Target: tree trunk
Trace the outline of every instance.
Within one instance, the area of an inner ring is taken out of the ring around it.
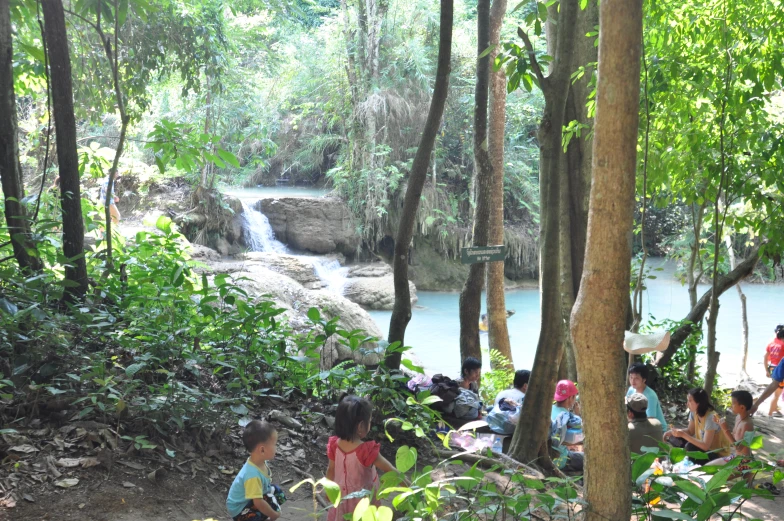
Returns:
[[[561,0],[559,13],[556,50],[549,75],[544,77],[534,57],[534,49],[525,32],[521,29],[517,32],[524,41],[532,67],[538,77],[545,99],[544,113],[538,132],[540,152],[540,195],[541,199],[540,234],[540,277],[541,327],[533,369],[535,376],[530,383],[519,422],[514,434],[510,449],[511,456],[519,461],[528,463],[538,459],[549,434],[551,404],[559,367],[563,354],[563,318],[560,297],[559,263],[551,260],[559,258],[560,180],[559,156],[563,154],[561,141],[573,62],[573,55],[577,33],[573,30],[579,8],[577,0]],[[550,466],[549,457],[539,464]]]
[[[686,317],[683,319],[686,323],[672,332],[669,347],[659,355],[656,361],[656,366],[661,367],[669,363],[675,353],[694,330],[698,329],[709,307],[714,288],[712,287],[702,295],[702,296]],[[759,259],[760,244],[756,244],[748,257],[726,275],[718,275],[716,289],[719,296],[752,273]]]
[[[432,152],[447,98],[451,61],[451,49],[454,0],[441,0],[439,48],[435,86],[432,100],[420,143],[411,168],[395,244],[394,275],[395,301],[389,328],[388,341],[404,343],[405,331],[411,316],[411,306],[408,277],[408,255],[414,229],[416,216],[424,184],[426,180],[430,156]],[[384,364],[391,369],[399,369],[401,356],[398,352],[388,354]]]
[[[87,273],[84,255],[84,227],[81,206],[81,198],[72,85],[71,67],[62,0],[47,0],[42,2],[51,73],[51,85],[61,192],[61,204],[63,227],[63,244],[64,254],[69,260],[65,268],[65,279],[71,283],[65,286],[65,299],[77,299],[83,297],[87,290]]]
[[[479,57],[489,47],[490,29],[490,0],[479,0],[477,6],[477,67],[475,93],[474,131],[473,142],[475,166],[474,189],[476,196],[476,203],[473,220],[472,246],[486,246],[488,242],[490,210],[488,198],[492,176],[492,163],[489,155],[487,142],[488,132],[488,87],[490,71],[490,60],[488,56]],[[481,293],[485,275],[485,263],[477,263],[470,266],[469,273],[460,295],[459,304],[460,330],[460,347],[461,361],[470,356],[481,360],[479,332],[479,323],[481,308]]]
[[[565,122],[576,121],[585,127],[579,137],[575,136],[570,140],[565,154],[561,154],[559,161],[560,193],[560,234],[559,249],[562,321],[564,330],[564,356],[562,362],[565,366],[560,372],[558,379],[577,380],[577,369],[570,329],[570,319],[583,268],[585,250],[591,177],[592,143],[589,137],[593,122],[586,103],[594,87],[591,83],[592,72],[598,57],[598,50],[592,38],[580,37],[575,41],[573,69],[579,66],[587,67],[585,74],[571,83],[567,100]],[[578,12],[574,33],[584,35],[594,30],[599,22],[597,2],[589,2],[586,7]],[[557,26],[547,23],[548,52],[552,52],[551,43],[557,39]],[[557,3],[548,8],[554,17],[557,12]]]
[[[106,264],[110,271],[113,267],[112,217],[110,208],[113,203],[114,191],[114,182],[118,171],[119,161],[123,153],[127,130],[130,119],[126,111],[120,83],[119,50],[119,34],[120,28],[119,16],[114,16],[114,23],[113,46],[110,38],[105,35],[99,22],[95,27],[102,42],[104,51],[109,64],[115,95],[117,108],[120,116],[121,126],[118,142],[111,168],[108,177],[105,198],[105,230],[106,252]],[[114,12],[119,14],[119,0],[114,0]]]
[[[743,374],[747,374],[747,367],[749,339],[747,304],[747,300],[740,283],[737,283],[736,287],[741,303],[742,340],[743,352],[742,365],[741,369]],[[735,270],[737,262],[732,242],[732,239],[728,234],[725,239],[725,243],[728,251],[728,255],[731,269]]]
[[[42,263],[35,253],[35,246],[31,239],[30,227],[22,201],[24,197],[24,186],[20,168],[17,135],[17,120],[13,70],[13,55],[9,0],[0,0],[0,176],[5,203],[4,208],[5,217],[13,251],[13,255],[22,271],[39,271],[42,267]]]
[[[628,310],[631,248],[637,155],[637,132],[639,120],[639,92],[642,27],[642,0],[603,0],[600,6],[599,80],[597,86],[597,107],[594,131],[593,176],[591,192],[585,265],[571,325],[576,350],[586,443],[585,481],[588,521],[629,519],[631,514],[631,484],[627,421],[624,399],[626,388],[624,375],[625,361],[623,346],[626,314]]]
[[[703,265],[700,259],[700,238],[707,199],[703,204],[698,206],[694,203],[691,207],[692,213],[692,229],[694,241],[690,249],[691,249],[688,267],[686,271],[688,291],[690,303],[690,308],[694,309],[698,302],[697,295],[697,287],[702,276],[702,269],[695,278],[695,272],[699,259],[699,266]],[[696,367],[696,356],[692,356],[689,360],[687,371],[687,379],[690,383],[694,380]]]
[[[503,69],[496,72],[490,71],[490,104],[488,148],[493,170],[488,197],[490,206],[489,229],[489,242],[493,245],[501,245],[504,241],[504,150],[506,103],[507,94],[505,73]],[[506,315],[504,261],[489,263],[487,267],[487,294],[486,299],[489,324],[489,346],[507,359],[511,366],[513,362]],[[501,28],[507,8],[507,0],[493,0],[490,18],[490,45],[499,46]],[[490,53],[490,62],[494,61],[499,48]]]

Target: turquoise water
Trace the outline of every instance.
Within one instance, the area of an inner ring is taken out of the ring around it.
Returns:
[[[226,194],[234,196],[244,201],[252,203],[264,198],[281,197],[320,197],[329,193],[332,189],[323,188],[287,186],[279,187],[264,187],[242,188],[228,188],[221,190]]]
[[[415,355],[428,371],[453,374],[459,371],[459,342],[458,293],[424,292],[418,292],[419,300],[415,306],[406,334],[406,344],[413,346]],[[769,284],[744,284],[743,289],[747,297],[749,328],[749,351],[748,372],[755,377],[764,378],[762,363],[765,348],[772,338],[775,325],[784,322],[784,308],[780,305],[784,294],[784,286]],[[530,368],[533,362],[540,329],[539,296],[538,289],[508,290],[506,296],[507,308],[517,311],[508,321],[513,358],[516,368]],[[741,309],[740,300],[736,289],[732,288],[721,296],[717,335],[717,347],[721,354],[719,368],[722,381],[731,385],[739,378],[742,359]],[[652,265],[664,267],[663,272],[654,272],[657,278],[648,282],[648,289],[644,296],[644,315],[652,314],[658,321],[667,318],[679,320],[685,317],[689,310],[688,290],[674,277],[672,265],[656,258]],[[372,311],[371,314],[383,332],[387,332],[391,311]],[[700,286],[698,295],[707,290],[709,286]],[[483,345],[487,344],[487,334],[482,334]]]

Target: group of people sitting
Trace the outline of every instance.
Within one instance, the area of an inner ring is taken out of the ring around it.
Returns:
[[[733,430],[716,412],[706,391],[700,388],[691,389],[686,397],[689,411],[688,428],[678,429],[668,424],[656,392],[648,386],[649,370],[645,364],[637,363],[630,366],[628,373],[629,387],[626,397],[630,452],[641,453],[643,447],[656,447],[661,440],[691,452],[701,452],[706,454],[708,465],[722,465],[737,457],[742,457],[741,468],[751,459],[751,449],[738,443],[743,440],[746,433],[754,430],[751,414],[753,399],[749,392],[740,390],[732,393],[732,411],[736,416]],[[553,450],[554,462],[561,470],[582,471],[584,460],[581,447],[584,440],[578,390],[574,382],[563,379],[557,383],[551,411],[550,443]],[[514,377],[513,388],[501,391],[496,397],[492,408],[486,418],[490,429],[500,435],[512,435],[517,424],[531,375],[529,370],[518,370]],[[470,371],[463,371],[461,382],[469,388],[481,376],[481,363],[471,358]]]

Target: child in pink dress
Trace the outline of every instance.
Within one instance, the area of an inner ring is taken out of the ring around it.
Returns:
[[[377,468],[383,473],[396,470],[380,453],[380,444],[373,441],[361,441],[370,431],[372,412],[372,405],[368,400],[349,395],[342,399],[336,412],[335,427],[336,436],[330,437],[327,448],[329,463],[326,477],[340,486],[342,498],[364,489],[375,493],[379,485]],[[337,508],[331,508],[328,512],[328,521],[344,520],[344,514],[352,514],[361,497],[356,499],[342,499]]]

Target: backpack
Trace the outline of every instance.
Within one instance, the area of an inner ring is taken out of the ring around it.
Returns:
[[[441,374],[435,374],[431,380],[431,384],[429,388],[431,395],[438,396],[442,401],[434,403],[430,407],[434,410],[449,414],[454,408],[456,400],[460,393],[460,388],[457,383],[450,378]]]
[[[479,417],[479,413],[482,407],[482,404],[478,395],[472,391],[460,388],[460,393],[454,403],[454,410],[452,414],[459,419],[475,420]]]

